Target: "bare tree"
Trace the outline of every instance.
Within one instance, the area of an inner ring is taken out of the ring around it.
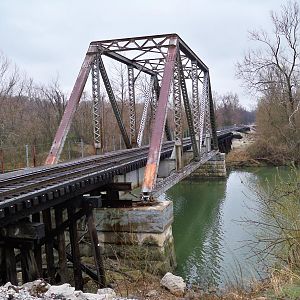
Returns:
[[[61,87],[60,87],[58,78],[57,77],[50,85],[46,86],[42,86],[40,87],[41,95],[42,99],[48,101],[51,105],[56,113],[57,120],[60,121],[63,115],[65,107],[67,102],[67,98],[66,94],[62,91]]]
[[[239,101],[238,95],[230,92],[223,95],[219,95],[216,93],[213,94],[215,104],[216,116],[216,120],[219,127],[229,126],[235,124],[246,124],[253,123],[254,119],[254,111],[250,111],[242,107]]]
[[[121,64],[112,64],[113,79],[112,82],[113,88],[115,92],[116,99],[120,104],[120,111],[122,118],[125,113],[128,100],[128,78],[127,67],[120,63]]]
[[[261,141],[264,146],[263,148],[266,153],[271,153],[275,156],[280,153],[281,156],[286,156],[287,160],[292,160],[299,161],[300,143],[300,99],[299,95],[300,91],[299,85],[300,75],[300,46],[299,42],[300,34],[300,13],[297,1],[289,1],[287,4],[282,6],[280,13],[271,12],[271,19],[273,26],[273,32],[267,32],[263,30],[249,32],[252,41],[256,42],[256,47],[248,52],[242,61],[237,64],[237,74],[238,78],[242,79],[245,85],[250,91],[258,93],[260,97],[257,112],[257,119],[258,131],[262,137]]]
[[[253,91],[260,92],[265,96],[276,90],[278,94],[279,100],[285,110],[291,127],[296,128],[295,115],[299,108],[299,99],[296,98],[296,91],[299,87],[300,66],[299,63],[300,47],[299,43],[300,31],[300,16],[298,2],[289,2],[283,6],[280,13],[272,12],[271,17],[273,25],[273,33],[268,33],[263,30],[250,32],[250,39],[258,43],[258,47],[249,51],[245,56],[242,62],[237,64],[237,76],[242,79],[248,88]]]

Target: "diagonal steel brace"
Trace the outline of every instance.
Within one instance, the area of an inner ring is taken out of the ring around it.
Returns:
[[[154,188],[157,176],[157,172],[158,170],[162,143],[164,132],[164,128],[166,120],[167,112],[167,107],[169,95],[173,74],[176,59],[178,50],[178,42],[177,38],[170,39],[170,45],[168,49],[162,82],[159,97],[155,120],[153,125],[151,137],[148,157],[147,164],[145,168],[144,179],[142,189],[142,200],[146,201],[150,200],[151,193]]]

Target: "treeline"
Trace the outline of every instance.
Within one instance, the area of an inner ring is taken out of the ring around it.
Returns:
[[[47,85],[39,85],[25,75],[11,62],[2,54],[0,58],[0,164],[4,157],[6,170],[24,166],[25,145],[29,145],[31,150],[34,145],[38,160],[37,164],[42,164],[50,148],[68,100],[68,94],[64,92],[60,86],[58,79]],[[75,158],[81,156],[79,143],[83,143],[85,148],[85,155],[94,154],[93,141],[93,123],[92,100],[90,91],[84,91],[69,132],[63,153],[64,158]],[[124,144],[121,138],[120,132],[111,107],[105,94],[101,93],[102,109],[101,116],[104,126],[104,150],[109,151],[124,148]],[[111,81],[125,126],[129,129],[129,109],[127,83],[127,68],[116,66],[112,71]],[[149,80],[142,78],[137,84],[136,96],[138,104],[136,104],[137,124],[139,124],[141,118],[143,107],[142,99],[148,91]],[[146,126],[144,134],[144,143],[148,142],[150,126]],[[22,161],[19,165],[17,156]]]
[[[299,42],[300,38],[300,19],[299,6],[297,0],[284,5],[279,13],[271,12],[271,18],[273,26],[271,33],[262,30],[250,32],[250,37],[254,44],[253,49],[250,49],[243,59],[237,66],[237,76],[242,79],[249,91],[255,93],[259,98],[258,102],[256,123],[257,127],[257,141],[250,150],[250,154],[257,159],[261,159],[278,164],[285,164],[291,162],[300,163],[300,157],[300,46]]]
[[[218,127],[222,127],[229,126],[235,124],[252,124],[255,122],[255,118],[256,110],[247,110],[240,104],[239,99],[237,94],[228,93],[223,95],[214,94],[214,101],[216,109],[215,108],[216,114],[216,120]]]
[[[38,164],[42,163],[49,150],[66,105],[69,96],[61,89],[58,78],[47,85],[37,84],[25,75],[11,62],[2,54],[0,58],[0,150],[5,149],[5,159],[12,161],[21,155],[24,163],[24,144],[34,146],[39,155]],[[67,138],[67,146],[80,142],[90,146],[85,150],[87,154],[93,154],[93,128],[92,99],[90,93],[84,92]],[[254,112],[249,112],[240,105],[237,95],[236,94],[215,95],[217,126],[221,127],[236,124],[248,124],[254,122]],[[111,81],[125,125],[129,129],[129,110],[127,80],[127,70],[123,65],[112,66]],[[104,149],[108,151],[124,147],[112,109],[104,92],[101,97],[103,107],[102,116],[104,127]],[[138,125],[141,118],[145,96],[149,88],[149,77],[140,77],[136,84],[136,94],[137,102],[136,106],[137,118]],[[168,111],[168,122],[172,130],[174,126],[171,102]],[[144,135],[144,142],[148,144],[151,126],[147,124]],[[183,115],[183,132],[187,134],[187,121]],[[71,157],[69,148],[69,154],[64,157]],[[151,106],[148,112],[151,116]]]

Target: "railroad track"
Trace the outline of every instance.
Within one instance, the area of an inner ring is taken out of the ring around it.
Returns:
[[[98,156],[94,156],[87,158],[51,166],[34,168],[20,172],[16,172],[0,175],[0,226],[18,218],[23,217],[51,206],[56,205],[69,199],[89,192],[110,182],[115,175],[120,175],[145,166],[147,161],[149,146],[145,146],[140,148],[122,150]],[[161,151],[161,160],[170,156],[174,145],[173,141],[163,143]],[[218,137],[221,139],[233,130],[238,131],[241,127],[237,127],[218,131]],[[184,150],[190,149],[191,145],[189,138],[185,138],[183,142]]]
[[[48,207],[52,206],[88,192],[96,188],[111,182],[113,176],[123,174],[142,167],[146,165],[149,147],[147,146],[141,148],[124,150],[99,156],[89,158],[44,168],[35,168],[28,172],[20,173],[20,172],[8,174],[0,176],[0,226]],[[163,144],[161,154],[162,159],[170,156],[175,142],[171,141]],[[183,146],[186,151],[190,147],[190,142],[186,139]]]
[[[143,156],[148,153],[148,146],[136,149],[127,149],[116,152],[90,158],[67,163],[45,168],[40,170],[33,169],[31,172],[26,172],[23,174],[13,175],[9,177],[1,179],[0,176],[0,201],[3,200],[18,196],[22,193],[33,191],[37,187],[42,187],[85,175],[110,166],[117,165],[125,160],[130,161],[134,156],[139,155]],[[162,149],[163,151],[173,145],[173,142],[168,142],[163,145]]]

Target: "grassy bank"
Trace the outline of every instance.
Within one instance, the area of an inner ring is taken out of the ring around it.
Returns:
[[[283,180],[278,174],[275,180],[276,184],[272,190],[269,186],[265,191],[254,187],[257,194],[260,208],[264,215],[265,222],[258,223],[254,220],[248,220],[249,226],[256,226],[258,233],[257,240],[253,250],[260,249],[256,254],[262,257],[272,256],[275,262],[268,272],[268,279],[263,281],[253,282],[248,292],[242,288],[237,288],[227,291],[219,299],[300,299],[300,207],[299,203],[300,199],[300,173],[299,168],[291,167],[288,179]],[[257,149],[258,145],[255,139],[255,133],[244,135],[243,139],[233,144],[233,149],[226,157],[226,164],[229,169],[236,169],[244,167],[251,167],[288,165],[292,165],[292,162],[273,157],[268,154],[258,157],[261,149]]]
[[[269,153],[261,154],[261,150],[262,151],[260,142],[255,131],[250,132],[241,134],[243,139],[237,140],[233,140],[232,146],[232,150],[226,155],[226,164],[227,168],[232,169],[247,167],[272,166],[276,166],[289,165],[291,161],[285,160],[281,157],[275,156]]]

